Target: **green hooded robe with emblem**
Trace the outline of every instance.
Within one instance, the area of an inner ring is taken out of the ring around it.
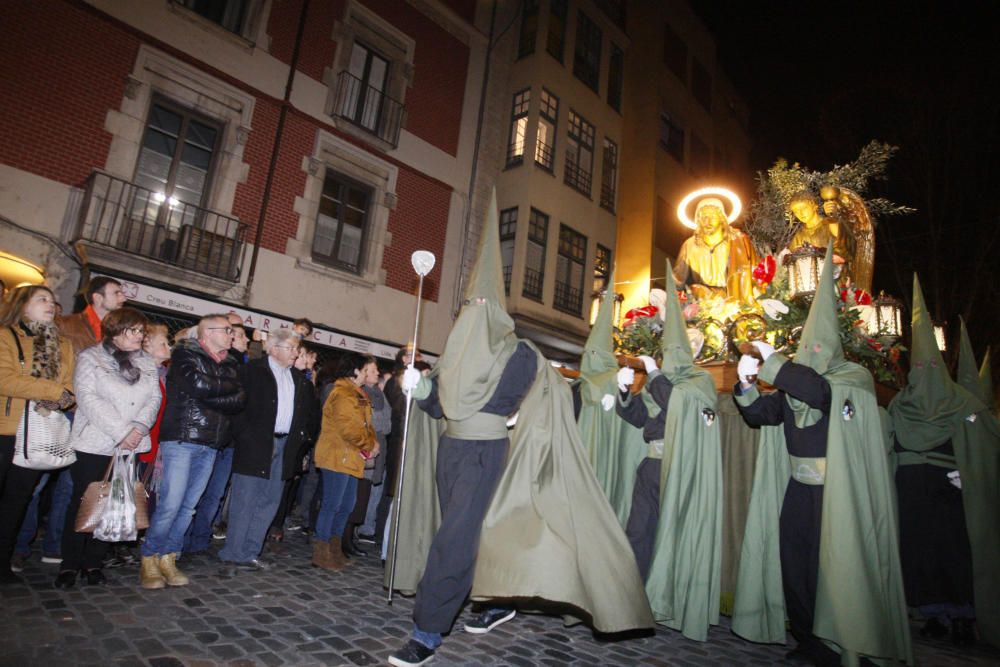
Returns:
[[[472,592],[474,598],[538,598],[571,606],[570,614],[589,620],[596,630],[609,633],[652,627],[653,621],[625,535],[594,476],[575,423],[569,386],[530,342],[537,357],[536,379],[523,400],[511,438],[507,462],[483,522]],[[511,321],[504,308],[495,193],[482,235],[479,258],[466,292],[466,303],[450,335],[436,373],[442,408],[449,419],[477,420],[477,412],[492,395],[504,367],[517,344]],[[444,426],[418,409],[413,409],[409,425],[398,528],[395,588],[403,592],[414,592],[422,576],[429,549],[440,520],[435,479],[437,441]],[[467,312],[484,321],[464,322]]]
[[[872,376],[865,368],[844,359],[837,320],[831,253],[828,247],[820,282],[802,333],[795,361],[819,372],[831,387],[831,411],[828,429],[817,585],[813,633],[841,654],[842,665],[857,665],[861,656],[914,664],[899,559],[893,487]],[[782,426],[763,426],[738,576],[732,624],[733,632],[755,642],[784,643],[786,617],[779,551],[779,517],[791,470]],[[798,427],[818,422],[818,411],[786,394]],[[788,358],[774,352],[760,368],[759,378],[771,383]],[[759,396],[755,386],[735,398],[749,405]]]

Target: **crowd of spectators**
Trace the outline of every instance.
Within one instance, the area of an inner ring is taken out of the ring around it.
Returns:
[[[79,312],[60,318],[54,293],[45,286],[17,287],[5,295],[0,309],[0,457],[0,583],[14,585],[36,545],[45,564],[53,565],[54,586],[103,585],[107,568],[137,567],[140,588],[153,589],[186,585],[190,579],[179,567],[185,556],[214,552],[219,564],[214,576],[226,578],[275,567],[287,551],[267,547],[297,534],[312,540],[312,565],[337,572],[371,548],[383,555],[405,400],[399,388],[400,374],[412,351],[401,348],[391,372],[381,373],[375,358],[348,351],[319,363],[319,348],[309,342],[314,324],[302,317],[289,328],[249,331],[238,314],[211,314],[171,337],[165,325],[128,306],[119,281],[103,276],[92,279],[83,292],[85,305]],[[89,483],[105,478],[115,458],[136,455],[138,476],[148,493],[149,525],[134,542],[109,543],[75,530],[81,499]],[[28,399],[43,409],[61,411],[72,421],[71,441],[76,461],[62,470],[35,471],[13,465],[15,435]]]

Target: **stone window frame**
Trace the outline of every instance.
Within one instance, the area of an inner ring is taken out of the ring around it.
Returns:
[[[302,169],[307,176],[302,195],[296,198],[294,208],[300,219],[295,238],[287,239],[286,254],[295,258],[296,267],[372,290],[386,282],[386,271],[382,266],[385,249],[391,245],[391,234],[388,230],[389,214],[395,209],[397,201],[396,191],[399,167],[325,130],[319,129],[312,154],[303,158]],[[371,188],[373,192],[360,273],[317,262],[312,257],[313,242],[326,173],[329,169]]]
[[[384,152],[394,150],[392,144],[336,115],[338,80],[340,73],[348,69],[355,40],[374,51],[389,61],[389,72],[384,94],[404,106],[402,125],[405,129],[405,103],[406,91],[413,84],[416,41],[401,30],[355,0],[346,2],[344,18],[335,22],[331,38],[337,44],[332,64],[325,68],[322,79],[327,88],[327,98],[324,110],[334,126],[340,131],[360,139]]]
[[[240,33],[236,33],[204,16],[193,9],[187,7],[179,0],[166,0],[167,6],[169,10],[201,29],[248,49],[259,47],[269,52],[270,40],[267,29],[272,6],[272,0],[248,0],[249,5],[247,15],[244,19],[244,27]]]
[[[119,109],[109,109],[104,128],[113,136],[103,170],[132,183],[149,114],[154,99],[158,96],[221,123],[222,134],[204,207],[231,216],[238,184],[247,182],[250,165],[244,161],[244,150],[252,128],[251,124],[256,100],[255,96],[228,84],[167,54],[143,44],[139,50],[132,73],[126,78],[124,95]]]

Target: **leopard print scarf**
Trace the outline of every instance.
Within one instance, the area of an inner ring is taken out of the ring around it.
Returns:
[[[24,331],[33,337],[33,347],[31,373],[33,377],[50,380],[58,380],[60,373],[60,346],[58,330],[55,325],[32,321],[22,320],[20,325]]]

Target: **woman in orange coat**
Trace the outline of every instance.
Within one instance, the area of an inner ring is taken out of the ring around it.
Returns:
[[[336,379],[333,389],[324,404],[321,431],[316,444],[315,464],[321,475],[322,489],[322,501],[315,528],[313,564],[324,569],[338,570],[347,565],[342,553],[341,540],[348,517],[354,505],[358,479],[363,477],[365,460],[378,453],[378,444],[372,422],[372,409],[368,398],[361,386],[377,376],[377,366],[374,358],[350,353],[342,357],[335,374]]]
[[[23,417],[27,398],[48,410],[65,410],[73,405],[72,380],[74,368],[74,356],[70,342],[60,335],[54,323],[56,304],[53,293],[46,286],[34,285],[14,289],[0,312],[0,583],[15,583],[21,581],[11,572],[10,563],[17,532],[25,511],[42,471],[13,466],[15,435]]]

